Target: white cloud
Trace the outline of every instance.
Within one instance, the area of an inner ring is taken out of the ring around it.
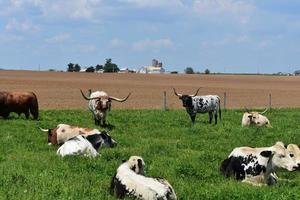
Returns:
[[[183,6],[183,2],[182,4],[181,0],[119,0],[120,2],[127,3],[131,4],[137,7],[144,8],[155,7],[172,8],[177,7],[181,7]]]
[[[17,19],[13,18],[12,19],[11,18],[7,24],[6,23],[5,30],[7,32],[16,32],[29,33],[33,33],[39,31],[39,27],[31,22],[32,21],[27,20],[23,21],[18,21]]]
[[[125,43],[121,40],[117,38],[113,38],[110,42],[109,46],[113,48],[115,48],[120,47],[125,45]]]
[[[255,10],[255,5],[251,2],[253,1],[233,0],[194,0],[192,7],[193,12],[199,15],[230,15],[236,18],[240,23],[244,24],[248,23],[249,20],[251,15]]]
[[[154,49],[156,50],[162,48],[168,48],[173,46],[173,42],[170,39],[166,38],[164,39],[152,40],[148,39],[139,41],[133,44],[132,48],[135,50],[139,51],[147,49]]]
[[[59,34],[54,36],[47,39],[46,40],[47,43],[61,43],[67,41],[70,37],[70,35],[66,33],[62,33],[64,34]]]
[[[83,53],[92,53],[96,52],[97,49],[95,45],[91,44],[86,44],[88,45],[81,45],[80,47],[80,51]]]

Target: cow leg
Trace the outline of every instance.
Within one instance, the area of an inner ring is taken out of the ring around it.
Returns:
[[[213,117],[213,113],[211,112],[209,112],[209,122],[211,125]]]
[[[217,121],[218,115],[216,110],[214,113],[215,120],[215,124],[217,124]]]
[[[96,119],[95,120],[95,125],[100,125],[100,120]]]
[[[193,124],[195,121],[195,119],[196,115],[190,115],[190,117],[192,121]]]
[[[25,112],[24,112],[26,119],[29,119],[29,110]]]

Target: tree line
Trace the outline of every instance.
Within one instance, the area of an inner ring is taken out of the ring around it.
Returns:
[[[104,65],[97,64],[96,66],[91,66],[86,68],[85,72],[89,72],[102,71],[106,73],[112,72],[110,73],[119,72],[120,70],[117,64],[113,63],[111,58],[107,59]],[[69,63],[67,69],[68,72],[78,72],[82,69],[80,65],[78,64]]]

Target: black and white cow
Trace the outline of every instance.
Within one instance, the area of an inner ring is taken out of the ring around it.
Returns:
[[[118,198],[125,198],[125,196],[133,197],[137,199],[154,200],[176,200],[177,198],[174,190],[167,180],[160,178],[148,177],[144,176],[144,168],[145,164],[142,158],[138,156],[131,156],[130,158],[118,167],[116,175],[112,178],[110,190],[110,193]]]
[[[100,132],[102,133],[97,133],[90,135],[85,136],[83,135],[78,135],[72,138],[67,141],[61,146],[59,148],[57,151],[57,155],[59,155],[62,157],[69,155],[81,155],[89,157],[96,157],[98,154],[98,150],[102,147],[108,147],[112,148],[116,146],[117,146],[117,142],[111,138],[111,136],[105,131]]]
[[[196,96],[197,95],[200,88],[197,91],[194,95],[183,95],[176,92],[175,88],[173,88],[174,92],[175,95],[179,97],[180,100],[182,100],[183,105],[186,109],[187,113],[189,114],[191,119],[193,123],[195,122],[196,114],[199,113],[209,113],[209,122],[212,123],[213,116],[214,114],[215,120],[215,124],[217,124],[218,113],[219,111],[219,117],[221,121],[221,115],[220,98],[218,95],[214,95]]]
[[[227,177],[232,176],[237,180],[241,180],[250,184],[259,186],[262,185],[273,185],[277,183],[277,177],[274,172],[278,169],[285,169],[289,171],[293,171],[297,169],[298,165],[296,163],[292,158],[288,150],[284,146],[283,142],[277,142],[276,144],[270,147],[253,148],[249,147],[239,147],[234,149],[230,154],[227,159],[222,162],[220,169],[223,174]]]

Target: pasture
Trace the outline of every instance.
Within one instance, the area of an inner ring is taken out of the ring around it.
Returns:
[[[268,187],[255,187],[225,178],[219,172],[220,163],[224,160],[234,147],[247,145],[252,146],[271,146],[277,141],[282,141],[286,144],[291,143],[300,144],[299,133],[300,129],[299,118],[300,109],[273,109],[266,114],[274,128],[270,129],[251,127],[245,128],[241,127],[242,110],[228,110],[222,112],[222,122],[215,125],[208,124],[208,114],[197,115],[196,122],[193,126],[185,110],[172,110],[168,111],[152,110],[112,110],[108,117],[109,127],[111,136],[119,143],[115,149],[101,149],[101,156],[91,159],[83,157],[69,157],[61,158],[56,155],[57,146],[47,146],[47,136],[37,127],[50,128],[54,127],[59,123],[65,123],[87,127],[96,128],[90,112],[80,109],[72,110],[42,110],[38,121],[26,120],[24,116],[18,118],[14,114],[7,120],[0,119],[0,199],[116,199],[108,193],[111,179],[122,160],[132,155],[139,155],[143,157],[146,164],[146,175],[151,176],[158,176],[166,178],[174,188],[179,199],[299,199],[300,172],[289,172],[281,171],[277,173],[279,177],[290,181],[280,180],[276,186]]]

